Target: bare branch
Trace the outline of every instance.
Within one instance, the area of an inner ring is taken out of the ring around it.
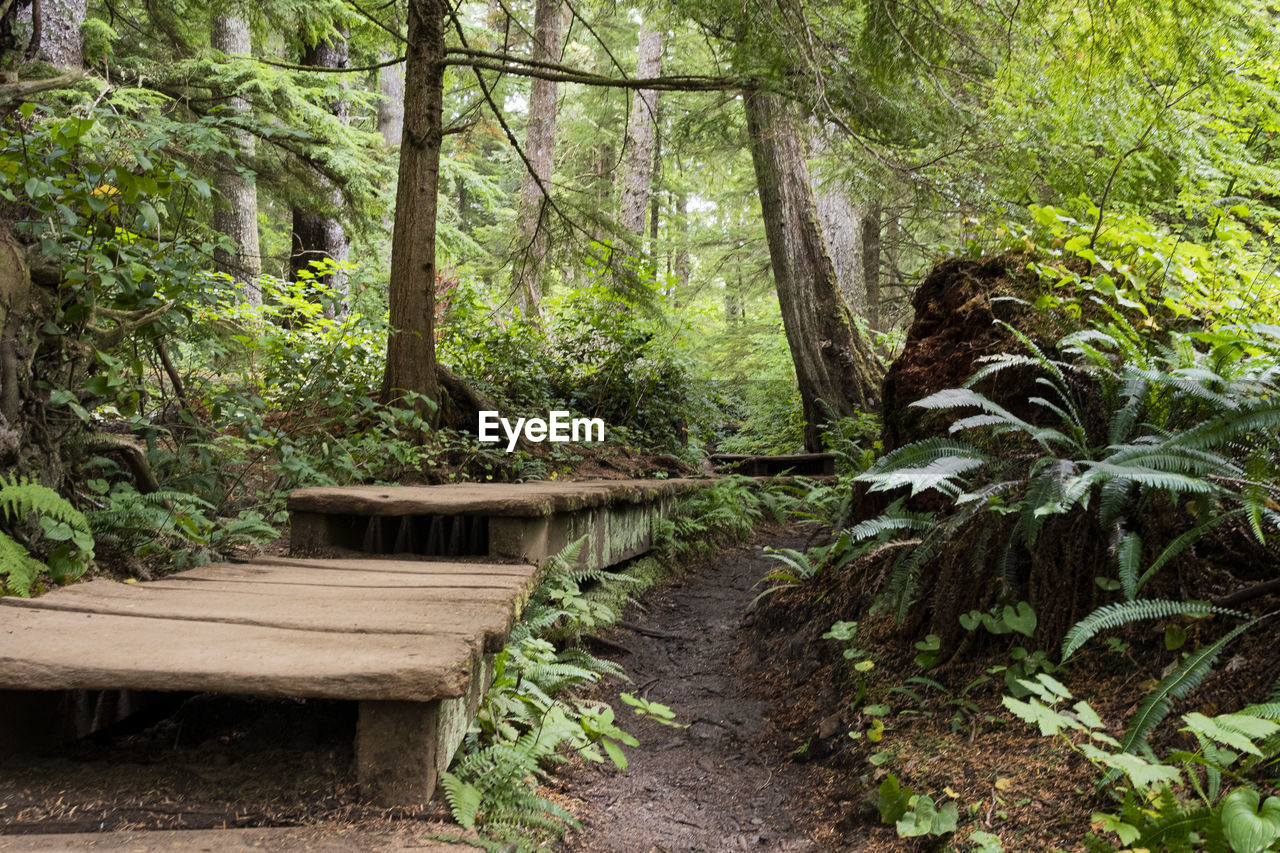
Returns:
[[[262,64],[283,69],[305,72],[326,73],[353,73],[366,72],[405,62],[405,56],[400,55],[378,63],[355,67],[332,67],[287,63],[260,57],[249,57]]]
[[[515,76],[609,88],[630,89],[650,89],[664,91],[725,91],[739,88],[744,84],[737,78],[690,75],[661,76],[653,78],[618,78],[561,65],[468,48],[450,48],[446,52],[450,57],[445,63],[452,66],[462,66]]]

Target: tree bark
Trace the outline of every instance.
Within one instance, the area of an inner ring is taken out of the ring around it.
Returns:
[[[80,29],[86,18],[88,0],[35,0],[32,4],[19,11],[20,20],[31,27],[31,41],[27,49],[27,57],[46,62],[62,70],[77,70],[83,67],[83,41]]]
[[[221,247],[215,248],[214,257],[216,269],[243,283],[244,300],[251,305],[261,305],[261,292],[256,280],[262,271],[257,218],[258,210],[256,180],[241,174],[234,157],[224,157],[218,161],[214,184],[217,194],[214,202],[213,227],[215,231],[228,237],[235,247],[232,252]],[[251,51],[250,31],[246,18],[230,14],[217,14],[212,21],[211,46],[225,55],[248,55]],[[249,132],[232,130],[230,134],[232,144],[245,159],[253,158],[255,151],[255,139]],[[226,110],[232,115],[244,115],[250,111],[247,99],[238,96],[225,99]]]
[[[290,279],[297,281],[301,271],[310,270],[313,262],[329,259],[341,263],[349,258],[349,242],[343,226],[334,216],[315,208],[295,207],[292,213],[293,232],[290,265]],[[343,34],[319,42],[304,52],[300,64],[331,68],[346,68],[349,64],[349,44]],[[341,205],[340,192],[325,180],[317,177],[317,192],[326,196],[329,210]],[[320,281],[338,292],[345,303],[346,275],[338,273],[321,276]],[[346,100],[336,96],[330,105],[331,111],[344,123],[348,120]]]
[[[861,237],[861,210],[852,203],[847,193],[840,186],[828,186],[816,194],[816,207],[822,231],[835,271],[840,290],[851,310],[857,313],[865,313],[866,298]]]
[[[436,224],[442,125],[445,45],[444,24],[447,9],[444,0],[409,0],[404,133],[401,145],[390,276],[390,333],[382,391],[383,402],[392,402],[411,392],[434,404],[441,400],[434,345],[434,311],[436,276]],[[435,423],[435,410],[417,399],[415,405],[423,415]]]
[[[536,78],[531,81],[528,124],[525,149],[532,171],[523,176],[517,216],[517,237],[519,253],[513,263],[512,288],[515,298],[526,317],[538,321],[541,317],[541,276],[543,264],[549,248],[548,219],[548,200],[544,190],[549,188],[553,171],[557,101],[557,83]],[[536,0],[533,54],[534,61],[560,62],[563,39],[563,18],[560,0]]]
[[[655,104],[653,153],[650,179],[649,230],[650,243],[649,248],[649,253],[656,261],[658,253],[658,240],[660,228],[660,216],[661,208],[659,192],[651,189],[654,185],[660,186],[662,179],[662,140],[661,131],[662,113],[660,104]],[[670,260],[668,255],[668,265]]]
[[[811,451],[821,450],[821,424],[835,419],[874,409],[878,402],[880,370],[867,341],[862,337],[840,292],[834,267],[823,240],[794,106],[773,95],[750,89],[744,97],[750,142],[777,293],[802,399],[805,420],[804,445]]]
[[[403,131],[405,96],[405,68],[402,62],[382,67],[379,71],[379,86],[381,97],[378,108],[377,119],[377,128],[388,148],[394,148],[400,145]],[[388,61],[391,57],[391,53],[384,51],[379,54],[379,61]]]
[[[658,92],[654,90],[636,90],[633,99],[627,135],[627,153],[625,158],[620,221],[623,228],[638,237],[644,235],[645,215],[650,189],[656,126]],[[642,26],[639,35],[636,77],[640,79],[657,77],[660,72],[662,45],[661,33]]]
[[[861,245],[862,276],[864,281],[866,297],[866,316],[870,327],[878,331],[882,330],[881,303],[881,206],[878,201],[867,204],[862,211],[859,224],[859,238]]]
[[[676,251],[674,265],[674,272],[682,288],[687,287],[690,281],[691,272],[689,242],[689,231],[687,215],[688,211],[688,195],[686,190],[682,188],[676,194],[675,200],[676,212],[676,221],[679,233],[679,244]]]

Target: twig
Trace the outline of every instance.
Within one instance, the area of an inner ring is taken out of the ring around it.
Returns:
[[[629,648],[623,645],[591,633],[585,633],[581,635],[581,639],[592,644],[612,652],[629,655],[633,653]]]

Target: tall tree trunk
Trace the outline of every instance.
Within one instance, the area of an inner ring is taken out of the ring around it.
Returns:
[[[19,19],[30,27],[30,40],[26,52],[27,58],[41,60],[63,70],[75,70],[83,67],[83,40],[80,30],[86,18],[88,0],[34,0],[31,4],[19,11]]]
[[[536,321],[541,317],[541,277],[543,264],[549,248],[548,219],[548,199],[543,189],[549,189],[553,171],[557,101],[557,83],[536,78],[531,81],[528,124],[525,149],[532,171],[523,176],[517,216],[518,254],[513,264],[512,287],[515,298],[526,317]],[[563,18],[560,0],[536,0],[533,60],[545,62],[560,62],[563,40]]]
[[[403,62],[379,68],[379,87],[381,98],[377,113],[377,128],[388,148],[394,148],[400,145],[403,129],[405,97],[405,70]],[[379,54],[380,61],[388,61],[391,57],[390,52],[384,51]]]
[[[442,131],[445,43],[444,24],[447,8],[445,0],[409,0],[404,133],[401,145],[390,276],[390,333],[382,390],[383,401],[390,402],[412,392],[435,404],[441,400],[434,341],[437,199]],[[415,400],[418,411],[435,423],[437,411]]]
[[[805,447],[814,452],[821,449],[821,424],[834,419],[873,410],[878,401],[880,370],[867,342],[860,334],[839,289],[835,269],[824,244],[794,106],[776,96],[751,89],[744,97],[750,142],[777,293],[802,399],[805,419]]]
[[[625,160],[620,219],[623,228],[639,237],[644,234],[645,214],[650,190],[656,127],[658,92],[654,90],[635,90],[627,134],[627,154]],[[649,30],[646,25],[640,28],[636,77],[640,79],[656,77],[660,72],[662,47],[661,32]]]
[[[679,244],[675,255],[674,270],[682,288],[686,287],[689,283],[691,273],[689,243],[689,231],[687,215],[688,209],[688,193],[683,187],[678,190],[675,198],[676,218],[679,234]]]
[[[901,222],[900,207],[884,217],[882,244],[882,280],[880,300],[884,301],[886,292],[896,302],[904,297],[900,257],[904,234]],[[883,307],[880,312],[881,320],[885,327],[891,325],[884,317]]]
[[[865,313],[866,295],[862,257],[861,230],[861,206],[855,206],[841,186],[829,186],[816,195],[816,207],[824,239],[835,270],[840,290],[850,308],[857,313]]]
[[[261,305],[261,293],[257,280],[262,270],[258,228],[258,206],[256,180],[241,174],[235,158],[227,157],[220,160],[214,180],[217,196],[214,201],[213,226],[215,231],[228,237],[235,247],[232,251],[219,247],[214,251],[215,268],[244,284],[244,300],[251,305]],[[214,15],[211,32],[211,46],[225,55],[248,55],[251,51],[250,30],[246,19],[232,14]],[[232,143],[244,159],[251,159],[255,152],[255,140],[249,132],[233,130],[230,134]],[[247,99],[238,96],[226,99],[225,107],[232,116],[246,115],[249,111]]]
[[[662,147],[661,124],[662,114],[661,105],[657,103],[654,118],[654,135],[650,187],[649,235],[650,239],[649,253],[656,260],[658,252],[658,240],[660,225],[660,199],[659,192],[651,188],[661,185],[662,178]]]
[[[866,205],[862,211],[859,226],[859,239],[861,244],[862,276],[865,284],[866,298],[866,315],[869,325],[874,329],[881,330],[881,271],[881,204],[877,201]]]
[[[295,207],[292,212],[293,233],[290,266],[291,279],[298,280],[300,271],[309,270],[312,262],[328,259],[343,263],[349,258],[349,242],[342,224],[333,216],[311,207]],[[344,33],[322,41],[304,52],[301,64],[330,68],[345,68],[349,63],[349,45]],[[316,185],[318,194],[327,196],[327,207],[331,209],[341,204],[340,193],[326,181],[317,176]],[[345,297],[346,276],[342,274],[327,274],[320,280]],[[339,96],[332,100],[331,111],[344,122],[348,120],[346,100]]]

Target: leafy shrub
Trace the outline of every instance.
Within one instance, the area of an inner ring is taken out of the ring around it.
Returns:
[[[524,411],[568,410],[576,414],[603,418],[611,435],[625,436],[638,445],[682,453],[691,437],[705,437],[717,418],[709,385],[696,371],[675,329],[652,306],[626,298],[599,282],[574,290],[545,306],[547,318],[543,327],[518,318],[499,328],[493,321],[493,310],[466,284],[455,292],[453,309],[441,339],[441,358],[505,405]],[[646,302],[663,298],[656,291],[648,294]]]
[[[1262,797],[1245,772],[1277,756],[1276,738],[1280,733],[1280,705],[1273,703],[1246,707],[1239,712],[1208,717],[1198,713],[1183,714],[1183,731],[1193,738],[1197,748],[1173,750],[1162,760],[1150,752],[1144,757],[1134,755],[1106,732],[1105,723],[1086,701],[1076,701],[1069,709],[1064,706],[1074,698],[1066,687],[1046,674],[1021,682],[1030,696],[1026,700],[1004,697],[1004,707],[1048,737],[1054,737],[1092,763],[1104,777],[1107,794],[1118,807],[1116,811],[1094,813],[1092,823],[1104,834],[1091,836],[1084,846],[1093,851],[1146,848],[1176,850],[1213,849],[1252,853],[1276,849],[1280,839],[1280,797]],[[1120,845],[1109,841],[1114,834]]]
[[[123,482],[110,487],[104,479],[90,481],[90,490],[107,491],[103,496],[104,505],[85,514],[103,550],[111,549],[129,561],[135,558],[154,561],[169,569],[175,570],[204,564],[213,559],[225,557],[235,546],[260,544],[278,536],[279,532],[265,521],[260,513],[248,511],[233,519],[213,519],[214,506],[191,494],[169,490],[142,494]]]

